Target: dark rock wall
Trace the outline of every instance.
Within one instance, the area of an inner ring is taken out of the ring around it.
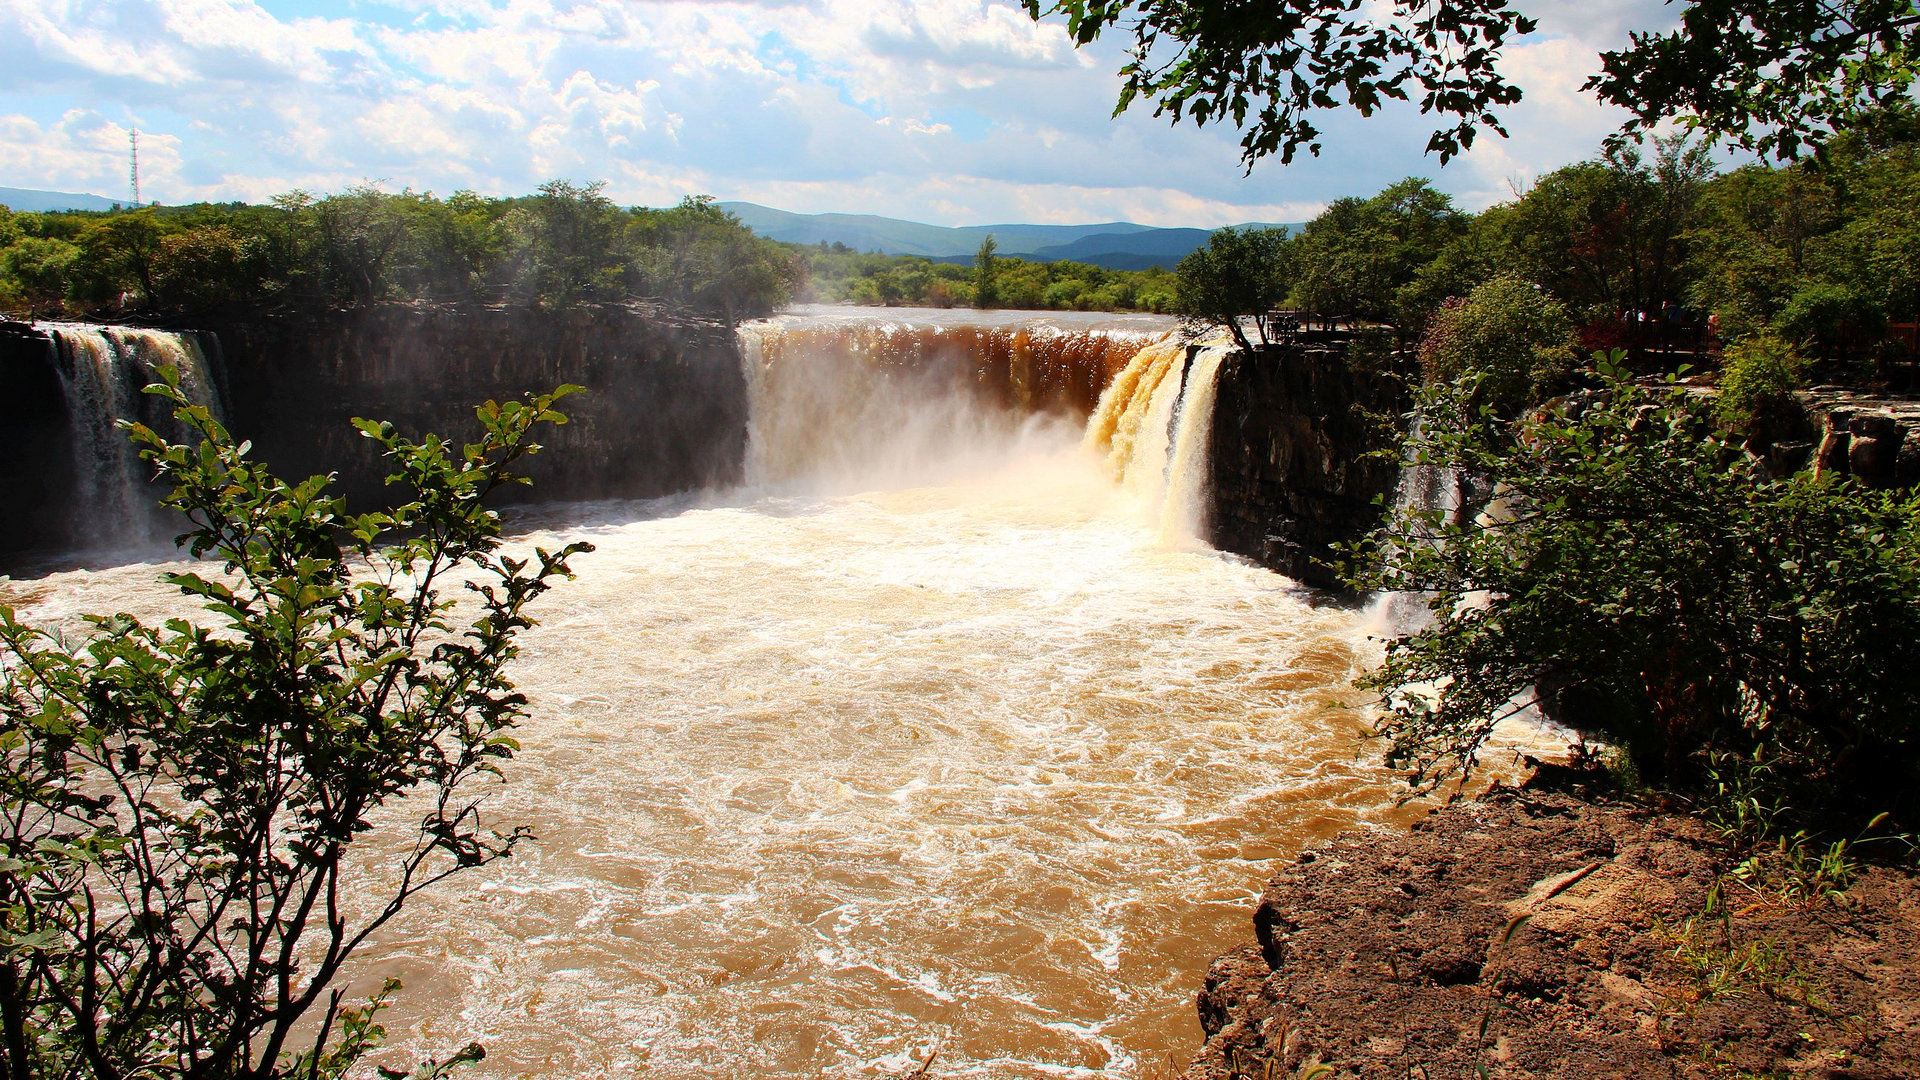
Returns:
[[[221,340],[227,392],[236,431],[254,440],[258,455],[288,477],[335,470],[350,499],[377,500],[386,471],[375,446],[350,425],[355,416],[393,421],[404,433],[436,432],[458,439],[478,434],[473,406],[571,382],[588,389],[560,406],[572,422],[541,435],[544,451],[526,463],[533,485],[512,490],[513,500],[559,501],[605,498],[641,498],[738,481],[743,466],[747,415],[746,387],[732,331],[710,323],[678,321],[638,308],[607,306],[556,314],[508,309],[439,310],[391,306],[302,317],[251,320],[212,326]]]
[[[1868,396],[1840,391],[1813,391],[1800,396],[1808,417],[1808,437],[1803,440],[1777,440],[1763,450],[1769,464],[1778,473],[1813,465],[1824,474],[1851,475],[1870,488],[1910,488],[1920,484],[1920,400]]]
[[[64,543],[68,536],[69,494],[73,488],[72,435],[49,336],[25,324],[0,322],[0,425],[0,522],[0,571],[5,569],[5,555]]]
[[[1279,345],[1230,357],[1222,367],[1212,434],[1212,502],[1209,527],[1214,545],[1318,588],[1337,589],[1338,583],[1326,565],[1335,544],[1361,537],[1381,520],[1377,498],[1392,495],[1399,473],[1398,463],[1366,456],[1395,441],[1395,427],[1411,405],[1405,381],[1391,371],[1352,370],[1344,348]]]
[[[524,463],[533,485],[508,488],[502,501],[560,501],[648,497],[736,482],[743,474],[748,394],[732,330],[637,306],[603,306],[557,314],[509,309],[454,310],[395,305],[352,311],[208,319],[192,327],[218,337],[218,370],[233,432],[253,442],[255,456],[289,479],[334,471],[351,505],[367,507],[389,499],[378,449],[349,423],[356,416],[392,421],[409,435],[432,431],[463,441],[479,434],[473,406],[571,382],[589,390],[562,403],[571,423],[542,433],[543,452]],[[65,403],[42,336],[19,324],[2,324],[0,336],[0,387],[21,419],[0,429],[6,451],[0,487],[9,501],[9,522],[0,551],[58,551],[69,539],[65,518],[71,483]]]

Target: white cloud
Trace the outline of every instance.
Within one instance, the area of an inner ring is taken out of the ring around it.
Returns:
[[[1656,0],[1529,0],[1543,33],[1511,49],[1509,71],[1529,95],[1508,117],[1513,140],[1484,139],[1446,171],[1421,153],[1431,124],[1409,108],[1371,119],[1329,114],[1326,155],[1285,168],[1271,161],[1242,177],[1235,131],[1171,126],[1141,106],[1112,121],[1119,42],[1075,50],[1058,22],[1035,24],[1010,0],[679,0],[358,0],[329,14],[276,15],[281,0],[0,0],[0,185],[122,190],[125,129],[141,127],[148,194],[164,199],[260,197],[295,186],[324,191],[372,177],[421,189],[523,193],[551,176],[607,181],[616,200],[660,204],[694,190],[808,211],[861,210],[941,222],[1133,220],[1203,226],[1246,220],[1297,220],[1338,194],[1366,194],[1406,174],[1426,175],[1473,207],[1504,197],[1507,186],[1588,154],[1618,120],[1578,91],[1600,48],[1619,43],[1626,29],[1670,18]]]
[[[129,155],[131,129],[83,109],[71,109],[50,125],[43,125],[25,116],[0,116],[0,161],[24,163],[24,172],[37,186],[52,190],[89,192],[130,200]],[[144,196],[156,182],[164,187],[181,170],[180,140],[177,136],[142,131],[139,147]]]

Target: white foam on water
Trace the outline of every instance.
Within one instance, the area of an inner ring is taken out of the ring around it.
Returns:
[[[1249,937],[1250,898],[1281,856],[1349,826],[1398,820],[1397,788],[1360,739],[1366,721],[1348,681],[1378,657],[1353,612],[1312,605],[1291,581],[1202,549],[1160,543],[1161,503],[1119,483],[1070,426],[1054,424],[1007,452],[918,483],[832,494],[780,488],[558,515],[515,546],[590,540],[598,549],[573,561],[578,577],[542,600],[513,672],[532,703],[518,754],[486,805],[490,823],[531,825],[538,837],[511,860],[458,877],[417,898],[354,968],[359,988],[395,974],[406,983],[386,1021],[395,1065],[481,1040],[490,1051],[473,1078],[895,1076],[939,1039],[939,1077],[1134,1076],[1199,1041],[1191,1000],[1210,958]],[[0,585],[34,622],[59,622],[96,609],[162,617],[181,603],[144,566]]]

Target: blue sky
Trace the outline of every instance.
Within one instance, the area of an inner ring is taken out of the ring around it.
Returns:
[[[1057,23],[1034,24],[1012,2],[954,0],[0,0],[0,185],[125,195],[127,131],[141,130],[143,196],[166,201],[264,198],[297,187],[321,193],[368,181],[425,190],[519,194],[552,177],[604,182],[616,202],[661,206],[693,191],[796,210],[876,213],[948,225],[1121,220],[1204,227],[1249,220],[1301,220],[1341,194],[1368,194],[1405,175],[1427,176],[1470,209],[1501,200],[1543,172],[1590,155],[1621,118],[1577,92],[1600,50],[1624,42],[1628,29],[1670,24],[1673,11],[1658,0],[1520,0],[1543,28],[1510,53],[1508,69],[1528,98],[1506,115],[1512,139],[1489,138],[1446,168],[1422,152],[1429,128],[1412,108],[1373,118],[1328,113],[1321,158],[1263,164],[1244,177],[1231,129],[1172,127],[1143,108],[1112,120],[1119,43],[1075,51]]]

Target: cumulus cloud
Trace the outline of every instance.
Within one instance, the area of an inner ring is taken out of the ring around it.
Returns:
[[[44,124],[23,115],[0,115],[0,161],[15,167],[37,187],[60,191],[97,193],[110,198],[131,199],[128,155],[132,128],[83,108],[73,108]],[[139,147],[143,192],[170,185],[182,170],[182,139],[179,135],[141,131]]]
[[[1075,50],[1060,24],[1034,23],[1010,0],[365,0],[331,6],[311,0],[0,0],[0,185],[124,191],[126,130],[141,128],[147,195],[167,200],[263,197],[294,186],[323,191],[370,179],[435,191],[525,192],[549,177],[605,181],[615,199],[660,205],[692,190],[806,211],[865,211],[946,223],[1115,220],[1202,226],[1249,220],[1300,220],[1337,195],[1369,193],[1404,175],[1426,175],[1470,207],[1505,198],[1508,186],[1589,154],[1619,120],[1578,91],[1599,50],[1672,16],[1657,0],[1529,0],[1543,31],[1511,50],[1509,70],[1529,95],[1508,117],[1512,140],[1486,139],[1445,171],[1422,153],[1430,125],[1412,109],[1371,118],[1327,115],[1327,153],[1287,168],[1269,162],[1243,177],[1232,129],[1173,127],[1141,107],[1113,120],[1119,42]]]

